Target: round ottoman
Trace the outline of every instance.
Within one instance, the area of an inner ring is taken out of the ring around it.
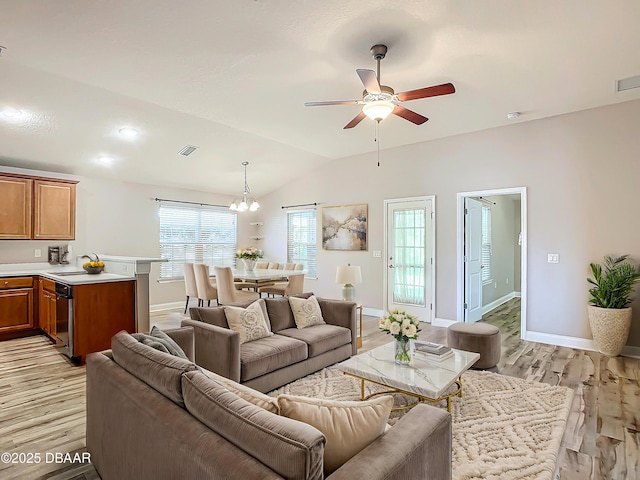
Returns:
[[[481,369],[486,369],[496,366],[500,359],[501,355],[501,341],[499,329],[495,326],[484,323],[456,323],[449,326],[447,332],[448,346],[455,349],[479,353],[481,358],[474,364],[472,368]]]

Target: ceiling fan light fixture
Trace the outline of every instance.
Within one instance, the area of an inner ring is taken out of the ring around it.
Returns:
[[[365,104],[362,110],[365,115],[371,119],[378,122],[383,120],[394,110],[395,106],[392,102],[383,100],[377,100]]]

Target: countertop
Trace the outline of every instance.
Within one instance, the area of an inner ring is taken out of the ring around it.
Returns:
[[[90,274],[84,273],[81,267],[73,265],[50,265],[47,263],[27,263],[25,264],[4,264],[0,265],[0,278],[4,277],[25,276],[41,276],[63,284],[72,285],[77,285],[101,283],[128,281],[134,280],[135,276],[110,273],[106,270],[98,274]],[[83,272],[75,275],[58,275],[58,273],[73,272],[79,272]]]

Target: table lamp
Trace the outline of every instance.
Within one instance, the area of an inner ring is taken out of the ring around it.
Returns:
[[[336,274],[336,283],[340,283],[344,285],[342,289],[342,295],[344,300],[349,301],[355,301],[355,289],[353,283],[362,283],[362,278],[360,266],[354,266],[348,265],[346,266],[338,266]]]

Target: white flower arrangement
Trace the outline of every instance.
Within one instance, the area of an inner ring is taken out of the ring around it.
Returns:
[[[380,330],[390,334],[397,340],[402,341],[406,341],[410,339],[416,339],[420,330],[419,320],[414,316],[402,311],[395,310],[384,317],[380,318],[379,325]]]

